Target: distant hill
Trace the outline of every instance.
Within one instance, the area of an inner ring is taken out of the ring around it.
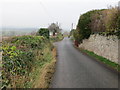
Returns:
[[[11,28],[7,27],[9,28],[2,27],[4,28],[0,28],[0,30],[5,31],[27,31],[28,32],[38,30],[38,28]]]
[[[3,32],[1,33],[3,37],[4,36],[13,36],[20,35],[24,35],[28,34],[32,32],[35,32],[39,29],[37,28],[0,28],[0,32]]]

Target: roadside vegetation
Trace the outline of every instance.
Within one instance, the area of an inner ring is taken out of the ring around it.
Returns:
[[[40,28],[36,34],[38,36],[42,36],[48,39],[50,38],[49,34],[49,30],[46,28],[41,28],[41,30]]]
[[[51,42],[55,42],[63,40],[64,36],[62,35],[64,34],[58,33],[57,36],[53,36],[50,38]]]
[[[119,40],[120,38],[120,8],[116,6],[117,7],[109,7],[108,9],[94,10],[89,11],[81,15],[78,21],[78,23],[76,29],[71,30],[70,35],[71,38],[74,42],[75,46],[79,47],[79,43],[80,44],[82,43],[84,39],[88,39],[90,36],[90,35],[94,34],[98,34],[106,37],[114,35],[118,37]],[[94,57],[99,60],[111,67],[117,70],[118,71],[120,71],[120,65],[117,64],[101,56],[96,55],[95,53],[87,50],[81,50],[83,51],[89,55]]]
[[[94,52],[82,49],[79,50],[81,51],[92,57],[96,58],[95,59],[100,61],[104,63],[108,66],[120,72],[120,65],[114,62],[110,61],[110,60],[96,54]]]
[[[60,27],[58,22],[56,23],[52,23],[48,28],[50,35],[51,33],[50,40],[52,42],[56,42],[62,40],[64,37],[62,33],[61,32],[62,29]]]
[[[41,71],[45,66],[50,64],[54,61],[55,64],[55,57],[51,52],[55,51],[53,45],[50,43],[51,42],[42,36],[19,36],[21,37],[16,37],[12,38],[7,41],[4,41],[3,44],[2,48],[3,50],[2,63],[3,67],[2,65],[2,87],[15,88],[33,88],[35,83],[37,79],[38,80],[40,74],[41,74],[45,71],[41,72]],[[48,72],[52,73],[52,72],[48,70],[49,71],[45,73],[47,74]],[[48,85],[44,86],[46,87],[42,86],[45,88],[49,86]],[[52,67],[48,66],[50,67],[48,68],[54,68]],[[41,77],[44,78],[45,78],[45,76]],[[47,81],[46,84],[49,84]],[[41,82],[41,81],[42,80],[38,81]]]
[[[83,43],[81,42],[85,39],[88,39],[89,38],[91,34],[98,34],[106,36],[113,35],[119,36],[117,37],[120,38],[120,9],[117,7],[110,7],[107,9],[95,10],[89,11],[81,15],[79,19],[78,24],[76,29],[71,31],[73,34],[74,39],[76,40],[78,44]]]
[[[0,63],[0,65],[2,69],[2,83],[0,87],[3,88],[49,88],[52,76],[54,72],[56,60],[56,49],[53,45],[52,42],[62,40],[62,35],[60,32],[53,38],[51,38],[49,34],[49,30],[44,28],[40,28],[37,33],[32,35],[16,36],[8,38],[2,41],[2,63]]]

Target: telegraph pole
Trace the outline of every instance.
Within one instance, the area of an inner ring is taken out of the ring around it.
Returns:
[[[120,0],[118,3],[118,8],[120,11]]]
[[[71,29],[72,31],[73,28],[73,24],[72,22]]]

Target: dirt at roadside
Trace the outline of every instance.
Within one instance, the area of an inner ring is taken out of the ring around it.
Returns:
[[[53,57],[54,57],[52,61],[51,62],[46,64],[41,71],[41,74],[38,81],[36,81],[35,85],[34,83],[34,88],[49,88],[50,83],[55,70],[56,58],[56,48],[54,48],[52,52]]]

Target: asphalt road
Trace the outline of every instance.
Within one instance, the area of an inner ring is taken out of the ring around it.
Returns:
[[[80,52],[75,48],[73,47],[72,43],[68,38],[64,38],[64,40],[56,43],[54,44],[57,46],[58,54],[58,60],[56,66],[56,71],[53,78],[51,85],[52,88],[118,88],[118,74],[113,72],[107,68],[103,66],[94,60],[93,60]]]

